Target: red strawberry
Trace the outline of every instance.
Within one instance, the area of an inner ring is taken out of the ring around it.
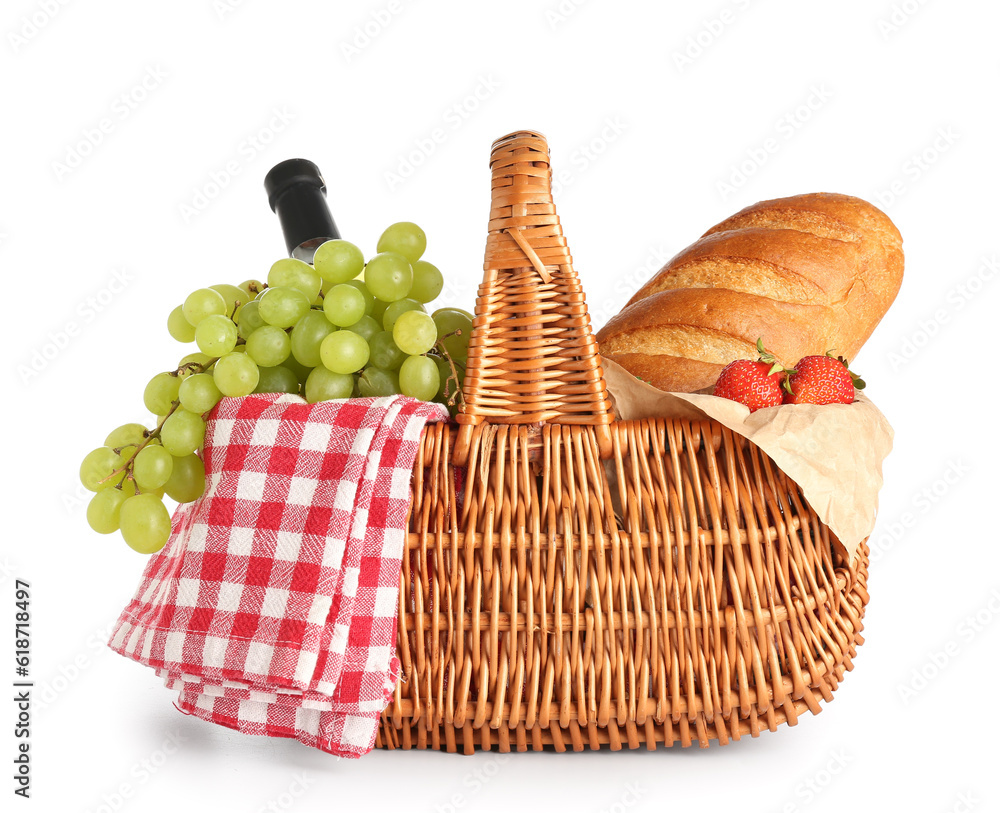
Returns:
[[[823,405],[835,403],[852,404],[855,399],[855,389],[862,389],[865,383],[849,371],[846,360],[842,358],[834,358],[829,352],[825,355],[815,355],[802,358],[788,374],[784,397],[784,404],[804,404]]]
[[[782,401],[782,382],[785,376],[784,368],[773,356],[765,351],[760,339],[756,344],[761,358],[757,361],[739,359],[730,363],[723,368],[714,388],[713,395],[736,401],[747,406],[751,412],[762,408],[781,405]]]

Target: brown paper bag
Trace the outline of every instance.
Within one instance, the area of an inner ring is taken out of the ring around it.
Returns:
[[[859,393],[854,405],[781,405],[752,412],[742,404],[703,393],[667,393],[641,381],[614,362],[603,357],[604,375],[620,420],[660,417],[671,417],[700,420],[713,419],[756,444],[801,488],[805,498],[846,550],[852,564],[859,545],[870,535],[876,519],[879,491],[883,483],[882,464],[892,447],[893,432],[887,420],[868,398]]]

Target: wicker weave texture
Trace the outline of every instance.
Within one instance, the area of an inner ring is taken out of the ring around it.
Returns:
[[[457,424],[428,427],[415,465],[408,545],[401,574],[398,646],[404,674],[382,719],[377,745],[384,748],[538,750],[724,743],[817,713],[853,664],[867,601],[867,546],[850,565],[797,486],[757,447],[714,421],[648,420],[612,422],[585,303],[552,207],[547,147],[538,133],[518,133],[496,142],[493,154],[493,199],[484,283],[480,290],[466,386],[467,405]],[[520,240],[509,237],[511,226],[546,230]]]
[[[479,289],[463,392],[464,400],[456,462],[464,462],[475,425],[485,421],[495,424],[583,424],[597,426],[603,455],[610,455],[610,434],[605,427],[613,417],[582,287],[574,268],[551,196],[551,168],[546,140],[537,133],[518,132],[496,141],[491,154],[492,199],[482,285]]]
[[[724,742],[790,723],[831,697],[860,644],[866,593],[867,549],[851,568],[797,488],[761,451],[718,425],[664,420],[614,423],[615,457],[603,467],[592,434],[577,427],[546,427],[542,476],[531,471],[524,427],[498,427],[487,461],[475,458],[462,496],[450,462],[452,427],[429,429],[416,467],[409,550],[401,577],[399,642],[405,677],[383,719],[379,746],[472,751],[475,747],[509,749],[628,747]]]

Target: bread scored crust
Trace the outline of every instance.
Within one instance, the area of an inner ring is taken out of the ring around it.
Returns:
[[[713,385],[723,365],[737,358],[755,358],[757,338],[787,367],[803,356],[831,351],[853,358],[884,315],[899,290],[904,266],[900,234],[886,215],[864,200],[843,195],[818,193],[757,203],[728,218],[669,261],[597,335],[602,352],[636,375],[664,390],[692,391]]]

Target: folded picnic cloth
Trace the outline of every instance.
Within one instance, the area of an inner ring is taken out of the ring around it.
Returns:
[[[298,396],[273,394],[223,399],[210,416],[205,441],[206,489],[204,497],[176,509],[169,543],[149,560],[136,594],[122,614],[108,644],[117,652],[156,669],[169,687],[178,691],[181,711],[251,734],[291,737],[339,756],[357,757],[372,749],[380,715],[395,688],[399,667],[395,652],[396,622],[412,468],[425,423],[447,418],[444,407],[403,397],[355,399],[307,404]]]

